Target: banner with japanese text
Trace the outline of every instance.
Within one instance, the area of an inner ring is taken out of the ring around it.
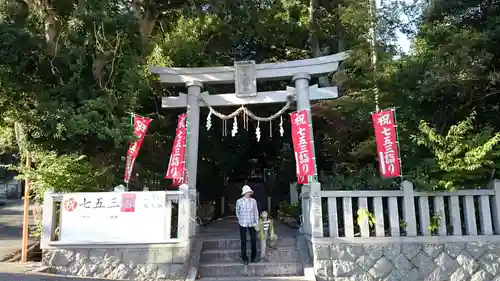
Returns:
[[[133,117],[133,122],[134,134],[138,139],[130,144],[127,154],[125,169],[124,182],[127,183],[129,182],[135,161],[137,157],[144,138],[147,130],[152,119],[134,114]]]
[[[187,129],[186,124],[187,114],[183,113],[184,114],[179,115],[177,128],[172,151],[170,157],[168,168],[165,175],[165,179],[173,179],[173,186],[178,186],[185,182],[185,151],[187,135]]]
[[[374,126],[380,170],[382,177],[387,178],[391,178],[401,176],[401,163],[399,158],[398,147],[394,109],[381,111],[372,113],[372,118]]]
[[[296,169],[297,179],[299,184],[307,184],[309,176],[314,176],[315,172],[314,161],[314,155],[313,146],[311,142],[311,134],[309,118],[309,113],[306,109],[291,113],[291,131],[296,164]]]

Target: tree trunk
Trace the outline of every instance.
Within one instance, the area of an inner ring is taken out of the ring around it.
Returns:
[[[309,18],[308,22],[309,26],[309,41],[311,54],[313,57],[317,57],[330,54],[330,51],[327,46],[323,51],[320,47],[319,38],[319,27],[317,21],[317,14],[319,7],[319,0],[310,0],[309,9]],[[328,75],[319,77],[318,82],[320,86],[325,87],[331,86]]]
[[[59,23],[57,19],[54,11],[49,0],[45,0],[37,2],[30,0],[26,0],[25,2],[33,12],[37,15],[42,15],[45,27],[45,38],[47,45],[49,55],[55,56],[57,52],[57,39],[59,35]]]
[[[342,8],[341,0],[337,0],[335,5],[334,3],[335,15],[335,25],[337,37],[337,52],[341,52],[346,50],[345,39],[345,33],[344,28],[341,21],[341,6]]]
[[[144,16],[140,21],[140,26],[141,40],[143,45],[145,46],[148,42],[156,23],[156,21],[159,15],[157,11],[151,9],[146,11],[144,15]]]
[[[133,0],[132,3],[132,8],[137,19],[140,19],[142,14],[141,9],[142,7],[141,0]]]
[[[313,57],[317,57],[320,56],[320,50],[318,34],[317,13],[317,11],[319,7],[319,0],[310,0],[309,9],[309,18],[308,22],[309,26],[309,41],[311,53]]]
[[[132,0],[132,8],[137,19],[141,36],[141,41],[144,46],[149,42],[149,39],[155,26],[159,13],[153,5],[150,5],[150,2],[147,0],[142,1],[140,0]],[[141,11],[144,9],[144,12]]]
[[[54,11],[49,0],[33,1],[35,0],[23,0],[20,2],[24,2],[27,5],[30,12],[39,17],[43,17],[43,21],[45,26],[45,38],[48,48],[48,53],[54,57],[57,52],[57,40],[59,33],[59,28],[57,19]]]
[[[45,37],[48,48],[49,53],[53,56],[55,56],[57,52],[57,40],[58,34],[57,21],[53,12],[47,9],[46,11],[45,22]]]
[[[85,0],[78,0],[77,9],[78,12],[83,13],[85,10]]]

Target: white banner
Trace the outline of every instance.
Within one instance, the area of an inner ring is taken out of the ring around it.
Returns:
[[[61,208],[60,241],[71,243],[137,243],[160,242],[170,238],[165,237],[166,194],[163,190],[158,192],[105,192],[64,194]]]

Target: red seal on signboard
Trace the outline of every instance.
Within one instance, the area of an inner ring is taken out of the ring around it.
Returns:
[[[70,198],[66,200],[65,200],[63,204],[66,211],[71,212],[77,207],[77,203],[75,199],[74,198]]]
[[[121,203],[121,212],[135,212],[135,208],[136,194],[130,194],[124,193],[126,194],[122,194]]]

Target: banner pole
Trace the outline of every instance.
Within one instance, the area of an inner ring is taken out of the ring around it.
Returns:
[[[396,141],[398,150],[398,154],[400,167],[400,176],[402,180],[403,178],[403,170],[401,153],[401,149],[399,139],[398,127],[397,122],[396,113],[396,109],[394,108],[392,108],[394,119],[394,123],[396,134]]]
[[[23,220],[22,239],[21,262],[28,262],[28,247],[29,225],[29,212],[30,190],[30,182],[28,177],[26,177],[25,182],[24,203]],[[26,169],[29,170],[31,166],[31,159],[29,151],[26,151],[25,156],[26,154]]]
[[[188,117],[188,113],[189,109],[187,110],[186,111],[186,117],[185,121],[186,131],[186,138],[184,144],[185,149],[184,150],[184,171],[181,172],[184,174],[184,178],[182,182],[180,183],[183,184],[183,183],[187,184],[188,175],[188,171],[187,166],[188,162],[187,155],[188,151],[187,146],[190,134],[190,121]]]
[[[315,180],[318,181],[319,181],[319,177],[317,169],[317,163],[315,147],[314,140],[314,132],[312,122],[312,113],[310,109],[306,109],[308,114],[309,129],[310,133],[310,138],[312,150],[312,155],[314,163],[314,172]]]
[[[128,191],[129,184],[130,178],[132,171],[130,169],[132,165],[131,164],[131,158],[130,160],[128,154],[127,156],[126,165],[129,165],[128,170],[129,175],[128,178],[127,182],[125,183],[126,185],[126,191]],[[130,113],[130,117],[129,120],[130,124],[132,127],[133,129],[134,123],[134,118],[135,114],[134,113]]]

